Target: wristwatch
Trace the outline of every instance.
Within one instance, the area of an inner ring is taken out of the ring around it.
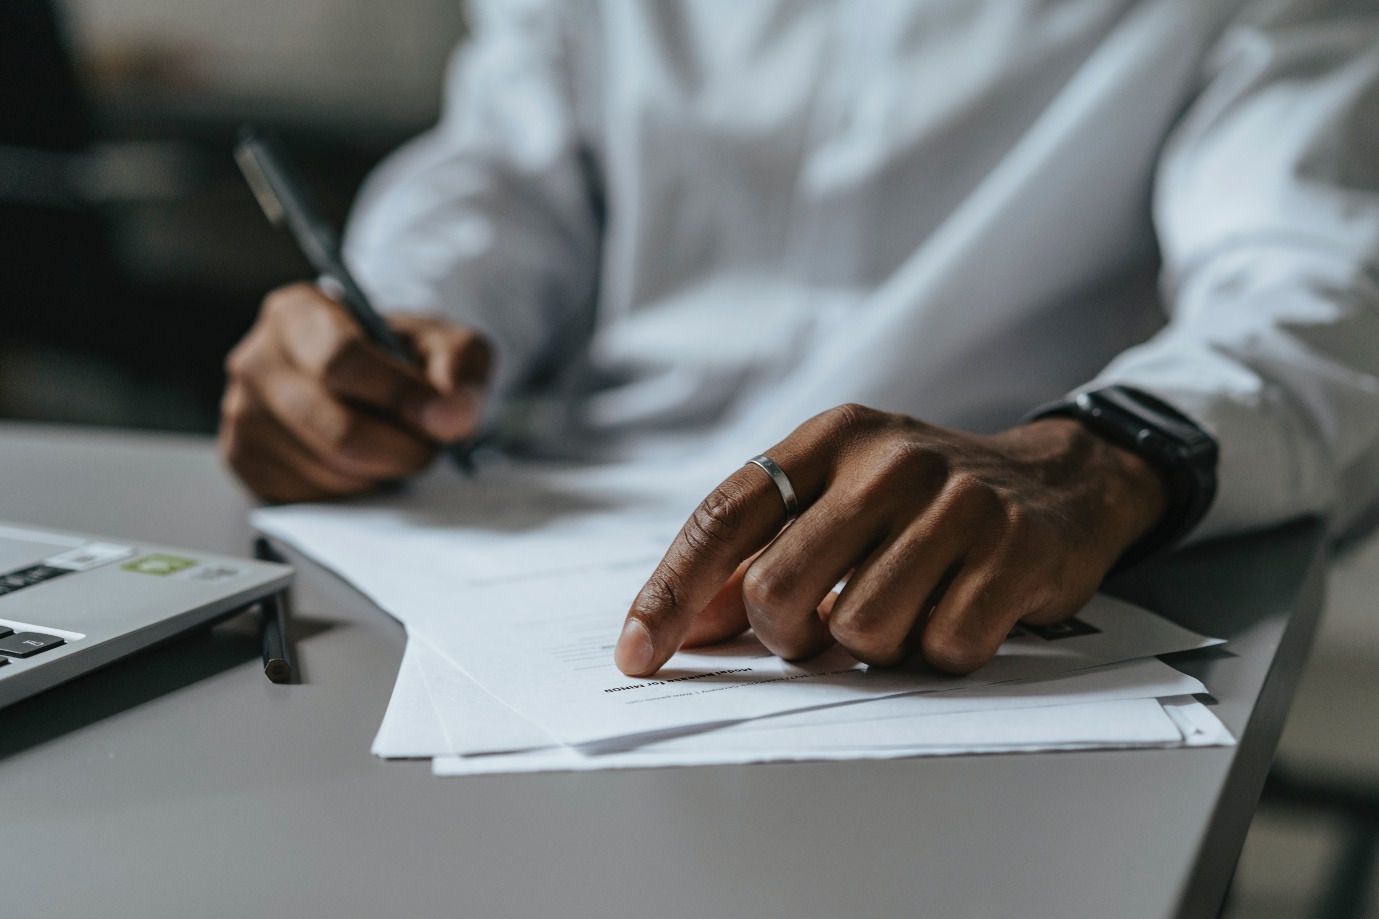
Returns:
[[[1204,517],[1215,494],[1218,447],[1216,440],[1185,416],[1156,397],[1132,387],[1117,385],[1079,394],[1074,399],[1042,406],[1025,418],[1026,422],[1057,416],[1074,418],[1114,445],[1139,455],[1159,473],[1165,488],[1165,511],[1156,526],[1124,552],[1112,571],[1118,571],[1173,545]]]

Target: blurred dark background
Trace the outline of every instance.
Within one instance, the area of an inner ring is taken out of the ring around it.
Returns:
[[[5,0],[0,5],[0,305],[0,417],[195,432],[213,431],[224,355],[248,326],[265,291],[312,274],[287,237],[266,224],[229,155],[237,127],[246,120],[271,125],[283,136],[331,217],[342,222],[363,175],[390,149],[435,122],[444,61],[465,30],[460,0],[247,0]]]
[[[214,430],[224,355],[249,325],[265,291],[312,274],[286,236],[269,227],[240,177],[229,154],[243,121],[275,127],[301,166],[330,216],[341,222],[366,171],[393,147],[435,122],[444,63],[465,32],[462,0],[0,0],[0,418],[209,434]],[[1379,787],[1379,539],[1337,564],[1328,613],[1280,748],[1280,760],[1305,774],[1335,777],[1332,785],[1313,786],[1310,797],[1273,785],[1252,827],[1227,917],[1379,916],[1373,853],[1379,848],[1373,789]],[[1370,909],[1331,896],[1347,883],[1369,891]],[[1341,804],[1316,798],[1315,787],[1361,790]]]

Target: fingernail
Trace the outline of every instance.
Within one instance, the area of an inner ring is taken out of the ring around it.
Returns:
[[[615,663],[623,673],[634,676],[648,675],[652,669],[655,650],[649,633],[644,625],[637,619],[628,619],[619,638],[615,651]]]
[[[463,398],[459,392],[434,398],[424,404],[420,413],[420,424],[425,431],[438,440],[443,442],[453,440],[467,433],[472,427],[477,415],[476,402],[473,398]]]

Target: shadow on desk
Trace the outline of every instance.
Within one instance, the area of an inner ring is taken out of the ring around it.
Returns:
[[[0,761],[6,758],[251,661],[261,660],[262,650],[257,613],[241,613],[208,629],[204,628],[133,655],[8,707],[0,714],[5,728],[0,734]],[[297,616],[290,621],[293,638],[297,642],[335,627],[327,620]]]
[[[1150,560],[1108,580],[1103,588],[1107,593],[1141,605],[1201,633],[1230,640],[1259,621],[1266,600],[1286,605],[1297,593],[1313,561],[1322,523],[1306,519],[1253,534],[1199,544],[1170,555]],[[1244,564],[1239,561],[1259,557],[1260,547],[1268,545],[1280,547],[1267,555],[1271,563],[1265,566]],[[1187,587],[1212,582],[1214,589],[1208,592]],[[1191,606],[1183,607],[1183,596],[1192,596]],[[1242,602],[1242,598],[1254,598],[1254,602]]]

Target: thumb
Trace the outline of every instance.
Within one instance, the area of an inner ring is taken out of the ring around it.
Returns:
[[[424,430],[439,441],[448,442],[473,435],[477,431],[482,415],[484,399],[493,361],[492,348],[484,338],[473,330],[427,317],[398,317],[394,324],[398,332],[407,339],[422,361],[423,374],[438,393],[421,408],[420,421]]]

